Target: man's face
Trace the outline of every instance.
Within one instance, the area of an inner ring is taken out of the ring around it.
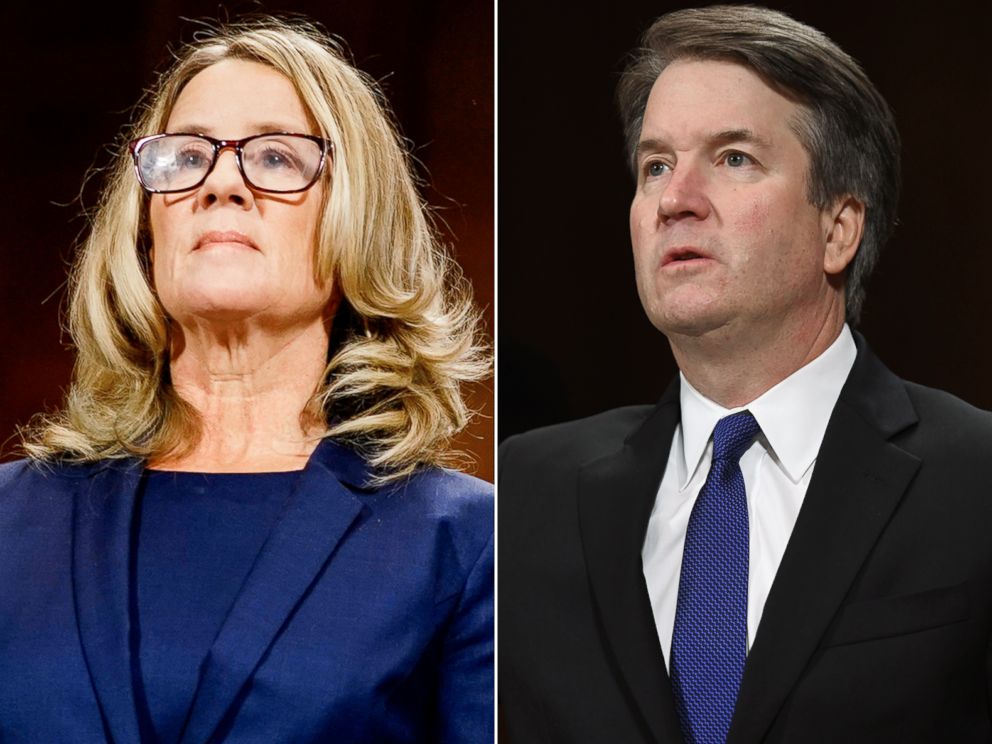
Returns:
[[[791,127],[801,108],[772,89],[747,67],[719,61],[677,61],[668,66],[655,82],[647,104],[637,155],[638,183],[629,214],[639,297],[652,323],[667,335],[699,336],[716,331],[721,336],[758,327],[773,331],[825,322],[827,312],[840,301],[838,276],[830,282],[825,269],[825,248],[832,221],[806,200],[809,157]]]

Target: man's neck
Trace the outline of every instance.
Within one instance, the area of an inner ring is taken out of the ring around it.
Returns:
[[[669,337],[673,354],[682,373],[695,389],[711,400],[726,408],[734,408],[746,405],[818,357],[832,345],[842,330],[844,324],[842,316],[810,329],[796,329],[791,332],[781,332],[765,339],[733,334],[686,337],[673,335]]]

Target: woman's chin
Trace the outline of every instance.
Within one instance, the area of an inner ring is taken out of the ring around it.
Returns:
[[[170,309],[167,303],[166,308],[171,316],[183,325],[209,322],[234,323],[263,315],[276,304],[273,298],[266,293],[262,293],[233,289],[215,290],[208,293],[194,293],[177,300]]]

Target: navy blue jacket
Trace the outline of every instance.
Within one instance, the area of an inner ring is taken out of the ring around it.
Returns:
[[[203,663],[181,742],[493,742],[493,505],[491,485],[464,475],[431,468],[387,488],[367,489],[368,469],[358,455],[325,439],[312,455],[286,508],[261,551]],[[4,742],[139,742],[129,646],[128,586],[131,527],[143,462],[125,459],[84,466],[45,465],[24,461],[0,465],[0,739]]]

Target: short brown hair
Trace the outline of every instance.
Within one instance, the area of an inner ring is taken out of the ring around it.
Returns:
[[[900,139],[890,108],[856,61],[819,31],[777,11],[755,6],[713,6],[678,11],[659,17],[645,33],[620,79],[617,93],[628,155],[633,165],[649,93],[661,72],[672,62],[682,59],[730,61],[750,68],[769,85],[802,106],[803,112],[792,125],[811,160],[806,193],[811,204],[821,209],[849,194],[866,205],[866,223],[861,245],[846,275],[846,316],[852,325],[858,321],[865,295],[865,285],[895,225],[900,186]]]

